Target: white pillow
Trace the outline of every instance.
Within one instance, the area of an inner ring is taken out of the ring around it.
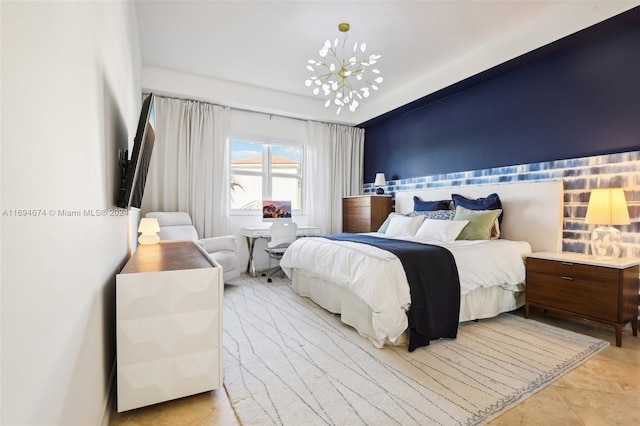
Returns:
[[[414,236],[421,238],[433,239],[444,242],[450,241],[454,241],[458,236],[462,230],[469,222],[468,220],[462,220],[454,221],[430,219],[426,218]]]
[[[388,236],[409,236],[413,237],[416,233],[422,223],[424,219],[424,216],[409,217],[407,216],[396,215],[392,216],[387,229],[385,233]]]

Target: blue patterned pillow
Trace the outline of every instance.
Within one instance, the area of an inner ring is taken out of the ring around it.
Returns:
[[[408,213],[408,216],[416,216],[421,215],[428,219],[445,220],[453,220],[455,214],[455,210],[441,209],[442,210],[426,211],[415,211]]]
[[[414,211],[427,211],[446,210],[450,208],[451,200],[424,201],[419,196],[413,196],[414,206]]]

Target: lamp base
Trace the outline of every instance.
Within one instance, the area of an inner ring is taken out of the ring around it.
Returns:
[[[143,233],[139,236],[138,240],[139,244],[144,245],[150,245],[157,244],[160,240],[159,236],[155,233]]]
[[[594,256],[599,259],[615,259],[619,257],[621,253],[621,244],[622,240],[620,231],[610,226],[602,226],[594,229],[591,234],[591,251]]]
[[[376,190],[376,194],[381,195],[385,194],[384,193],[384,189],[382,187],[378,187]]]

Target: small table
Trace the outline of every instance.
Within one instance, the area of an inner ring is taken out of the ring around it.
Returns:
[[[255,241],[259,238],[268,238],[270,234],[270,225],[265,224],[257,226],[242,227],[240,231],[242,235],[246,237],[248,246],[249,258],[247,267],[247,271],[252,278],[256,276],[254,261],[254,251]],[[320,231],[318,226],[304,225],[298,225],[297,230],[297,236],[300,237],[318,235]]]
[[[525,319],[529,316],[530,306],[534,305],[541,308],[569,315],[581,317],[614,326],[617,346],[621,346],[623,325],[631,322],[633,335],[637,337],[638,323],[638,297],[639,269],[640,259],[622,259],[602,260],[592,256],[570,252],[557,253],[541,252],[528,255],[526,263],[526,284]]]

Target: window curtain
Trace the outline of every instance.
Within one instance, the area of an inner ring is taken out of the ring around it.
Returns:
[[[155,121],[156,139],[149,169],[142,208],[143,214],[150,211],[188,211],[200,238],[229,234],[228,196],[229,178],[228,146],[229,108],[195,101],[160,97],[155,96]]]
[[[311,223],[320,227],[321,232],[336,233],[342,231],[342,197],[353,195],[360,195],[363,187],[363,169],[364,129],[335,124],[322,123],[309,121],[307,126],[309,145],[307,151],[307,162],[308,172],[306,182],[307,205]]]

